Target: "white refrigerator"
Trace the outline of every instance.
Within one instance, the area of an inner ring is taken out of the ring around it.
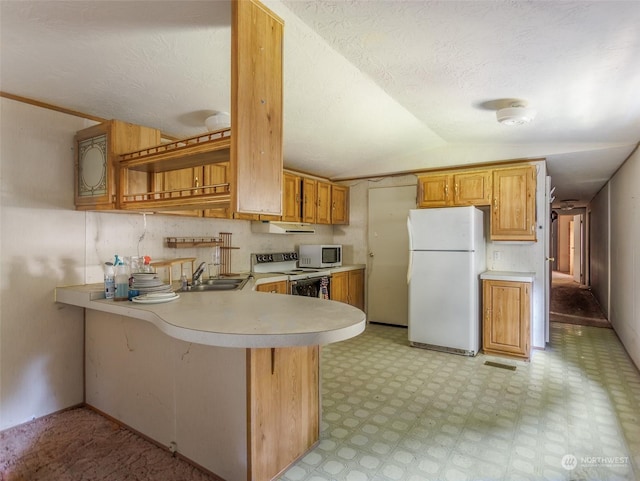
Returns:
[[[408,219],[409,243],[408,297],[409,301],[408,318],[408,337],[411,346],[437,350],[471,356],[476,356],[481,346],[481,282],[479,276],[486,268],[483,211],[471,206],[462,207],[423,209],[410,210]]]

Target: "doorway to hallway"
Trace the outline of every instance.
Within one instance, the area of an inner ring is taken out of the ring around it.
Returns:
[[[554,271],[552,277],[552,282],[550,312],[550,322],[556,322],[606,328],[611,328],[610,323],[604,315],[602,310],[591,290],[586,286],[581,285],[575,281],[572,275],[565,273]]]

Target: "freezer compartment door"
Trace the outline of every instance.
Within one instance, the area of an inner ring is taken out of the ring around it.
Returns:
[[[476,270],[475,254],[470,252],[428,252],[413,251],[412,265],[409,286],[408,334],[410,343],[420,344],[464,351],[474,355],[478,353],[480,346],[480,282]]]
[[[471,251],[477,249],[478,238],[483,240],[483,212],[472,206],[467,207],[458,207],[409,210],[408,224],[410,241],[410,250],[424,250]]]

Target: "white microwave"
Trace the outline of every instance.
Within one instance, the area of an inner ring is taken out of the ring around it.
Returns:
[[[342,245],[300,245],[298,258],[299,262],[299,267],[322,268],[337,267],[342,265]]]

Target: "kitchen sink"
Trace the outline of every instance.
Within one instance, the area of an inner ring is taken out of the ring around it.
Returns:
[[[242,289],[248,280],[248,278],[241,279],[235,278],[220,278],[218,279],[207,279],[202,281],[202,283],[194,286],[188,286],[187,289],[181,289],[177,292],[195,292],[218,291],[225,291]]]

